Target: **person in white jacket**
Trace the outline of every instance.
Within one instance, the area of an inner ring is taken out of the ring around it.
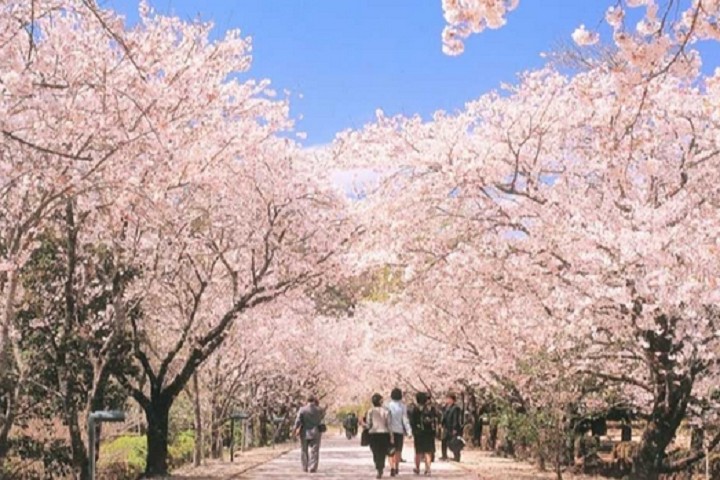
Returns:
[[[390,462],[391,476],[396,476],[399,472],[399,466],[401,462],[403,446],[405,437],[411,437],[412,431],[408,416],[407,406],[402,402],[403,394],[399,388],[394,388],[391,393],[391,400],[386,406],[391,415],[390,429],[394,442],[394,452],[390,457]]]
[[[376,478],[382,478],[384,471],[386,458],[393,447],[393,438],[390,427],[392,422],[390,411],[382,405],[382,396],[377,393],[372,396],[371,400],[373,407],[366,413],[366,428],[368,429],[369,445],[373,455],[373,459],[377,472]]]

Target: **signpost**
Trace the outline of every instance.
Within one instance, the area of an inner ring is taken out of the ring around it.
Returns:
[[[237,412],[230,415],[231,424],[230,455],[230,459],[231,463],[234,462],[234,452],[235,430],[235,421],[238,420],[244,427],[244,421],[251,417],[247,412]],[[247,431],[243,430],[243,440],[242,447],[244,450],[246,432]]]
[[[95,480],[96,454],[95,448],[96,446],[96,425],[97,425],[103,422],[121,422],[125,421],[125,413],[122,411],[94,411],[88,417],[88,446],[89,464],[88,462],[89,476],[90,480]]]

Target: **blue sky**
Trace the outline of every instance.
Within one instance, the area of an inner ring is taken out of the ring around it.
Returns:
[[[465,102],[516,78],[519,71],[542,66],[541,52],[552,50],[560,41],[568,41],[573,30],[582,22],[592,29],[601,24],[609,0],[522,0],[517,10],[511,13],[507,25],[498,31],[487,31],[468,40],[465,53],[458,57],[448,57],[441,52],[441,33],[444,24],[439,0],[156,0],[150,2],[159,12],[172,13],[189,20],[195,18],[214,21],[217,35],[230,28],[240,28],[244,34],[252,36],[254,44],[254,61],[251,73],[255,78],[270,78],[278,92],[288,88],[292,93],[292,114],[297,120],[298,130],[308,132],[307,145],[328,143],[339,130],[360,127],[373,119],[376,108],[382,108],[387,114],[420,114],[426,117],[438,109],[453,111],[462,107]],[[102,4],[126,15],[130,24],[137,20],[138,0],[105,0]],[[720,56],[715,53],[705,57],[706,69],[714,69]]]

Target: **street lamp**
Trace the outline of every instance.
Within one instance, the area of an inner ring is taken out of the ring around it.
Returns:
[[[96,424],[99,424],[103,422],[121,422],[125,421],[125,413],[122,411],[96,411],[90,413],[88,417],[88,439],[89,465],[88,467],[90,480],[95,480],[95,472],[96,454],[95,450],[96,442]]]
[[[242,424],[247,419],[251,416],[246,412],[236,412],[230,415],[231,425],[230,456],[230,461],[234,463],[234,450],[235,428],[235,421],[238,420]],[[243,429],[243,443],[242,447],[244,448],[245,442],[245,436],[246,432]]]

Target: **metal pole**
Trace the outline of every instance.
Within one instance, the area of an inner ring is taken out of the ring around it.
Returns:
[[[704,446],[705,458],[705,474],[706,480],[710,480],[710,452],[707,445]]]
[[[241,423],[242,437],[241,448],[241,452],[245,452],[247,448],[248,430],[248,425],[246,420],[242,418]]]
[[[90,413],[88,417],[88,452],[89,454],[88,469],[90,480],[95,480],[96,460],[96,426],[102,422],[121,422],[125,420],[125,413],[121,411],[96,411]]]
[[[88,441],[89,443],[88,448],[89,462],[88,466],[89,472],[89,476],[90,480],[95,480],[95,431],[95,419],[91,414],[88,419]]]
[[[231,418],[231,429],[230,450],[230,459],[231,463],[234,462],[234,445],[235,433],[234,422],[235,422],[234,418]]]

